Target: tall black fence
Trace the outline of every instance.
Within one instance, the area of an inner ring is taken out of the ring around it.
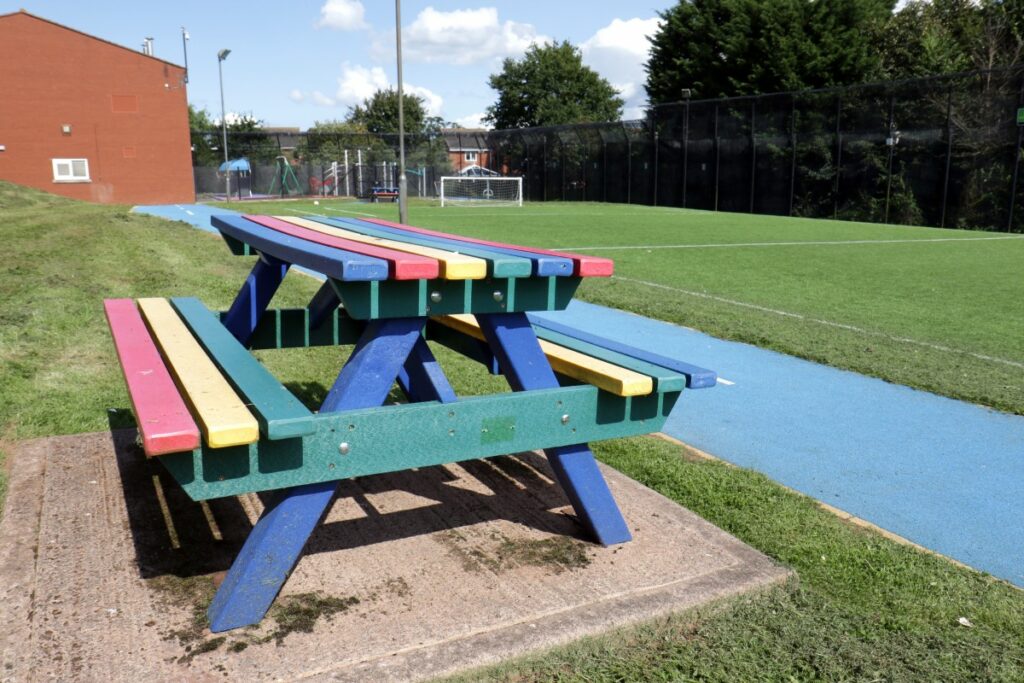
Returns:
[[[902,224],[1024,232],[1024,203],[1020,169],[1024,110],[1024,67],[830,89],[655,105],[645,120],[471,133],[488,148],[480,164],[500,174],[523,177],[524,198],[531,201],[598,201]],[[367,196],[369,186],[393,178],[398,136],[311,133],[275,139],[270,135],[228,141],[233,154],[248,149],[251,158],[267,164],[284,154],[310,187],[343,161],[352,196]],[[434,196],[439,176],[453,172],[452,155],[464,146],[447,135],[407,136],[411,195]],[[209,172],[197,167],[197,190],[200,176]]]

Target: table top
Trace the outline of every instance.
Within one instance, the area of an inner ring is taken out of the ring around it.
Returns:
[[[329,278],[350,315],[362,319],[457,313],[492,313],[559,310],[566,307],[583,277],[607,277],[613,273],[613,262],[609,259],[478,239],[398,224],[380,219],[244,215],[214,215],[211,220],[237,255],[257,253],[319,272]]]

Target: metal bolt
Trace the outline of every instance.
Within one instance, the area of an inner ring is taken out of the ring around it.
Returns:
[[[349,453],[350,447],[349,443],[343,441],[339,446],[338,450],[341,455],[346,455]]]
[[[430,295],[430,300],[434,303],[440,303],[442,300],[442,294],[438,291],[433,291]]]
[[[563,424],[568,424],[570,417],[568,414],[563,414],[561,418],[562,425]]]
[[[502,292],[498,290],[494,291],[492,296],[493,296],[494,301],[499,302],[499,303],[503,301],[504,297],[504,296]]]

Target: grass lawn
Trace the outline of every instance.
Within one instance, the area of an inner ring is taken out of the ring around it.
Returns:
[[[1024,414],[1024,237],[992,233],[710,212],[655,207],[557,202],[512,208],[442,208],[424,203],[410,206],[410,223],[486,238],[607,256],[616,260],[616,278],[586,280],[578,293],[582,299],[699,329],[721,338],[736,340],[1018,414]],[[371,214],[397,220],[397,205],[326,200],[315,206],[311,201],[245,202],[245,211],[261,213],[321,213],[339,218]]]
[[[646,680],[1024,680],[1024,591],[848,524],[755,472],[687,457],[682,448],[650,437],[600,443],[594,451],[605,462],[670,497],[795,570],[799,578],[787,585],[568,647],[466,676],[462,680]],[[111,296],[198,295],[211,307],[226,307],[249,268],[251,259],[232,257],[217,237],[178,224],[128,213],[125,207],[88,205],[59,199],[0,183],[0,228],[7,253],[0,270],[0,459],[6,443],[23,438],[100,430],[130,422],[127,397],[103,317],[101,300]],[[316,406],[331,382],[342,350],[262,352],[261,359],[308,403]],[[487,392],[494,380],[450,354],[438,351],[461,393]],[[318,285],[311,279],[292,275],[277,297],[281,306],[303,305]],[[503,235],[538,244],[554,244],[539,231],[529,236]],[[434,225],[454,222],[446,212]],[[613,293],[620,283],[600,284]],[[597,299],[600,288],[587,293]]]

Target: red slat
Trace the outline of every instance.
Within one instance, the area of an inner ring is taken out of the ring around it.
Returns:
[[[126,382],[146,455],[153,456],[194,449],[200,446],[200,432],[166,367],[133,300],[129,299],[109,299],[104,301],[104,307]]]
[[[396,280],[434,279],[439,277],[440,269],[439,263],[435,259],[354,241],[326,234],[267,216],[243,215],[246,219],[291,236],[307,240],[319,244],[386,260],[389,264],[389,278]]]
[[[614,261],[609,259],[565,252],[541,249],[474,238],[405,225],[375,218],[363,218],[362,220],[386,226],[398,228],[412,232],[446,238],[479,245],[515,249],[522,251],[571,259],[574,264],[574,275],[582,277],[608,277],[613,274],[614,266]]]

